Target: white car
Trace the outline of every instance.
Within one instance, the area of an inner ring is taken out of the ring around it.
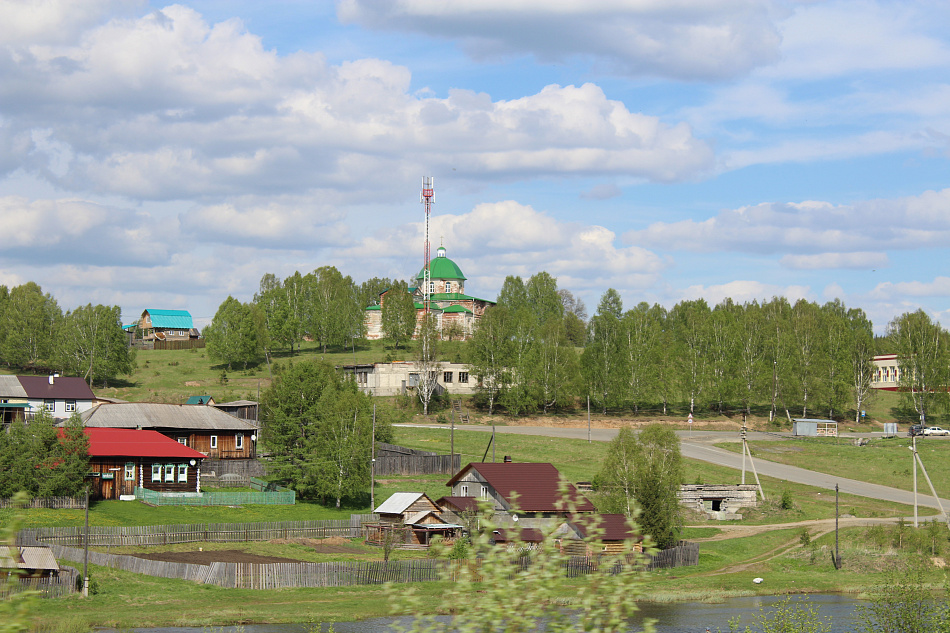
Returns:
[[[950,431],[942,428],[938,426],[933,426],[923,429],[923,436],[935,436],[940,435],[945,436],[950,435]]]

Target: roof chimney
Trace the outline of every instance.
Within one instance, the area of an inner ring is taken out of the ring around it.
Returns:
[[[504,463],[512,463],[512,459],[511,456],[507,455],[505,455],[503,459],[504,461]]]
[[[49,375],[48,380],[49,385],[53,385],[54,383],[54,379],[55,375],[54,374],[50,374],[52,375]]]

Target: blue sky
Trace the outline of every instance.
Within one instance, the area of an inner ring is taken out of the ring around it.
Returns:
[[[619,289],[628,308],[643,300],[670,306],[684,299],[752,301],[779,295],[822,302],[837,298],[868,313],[880,334],[897,314],[922,308],[946,326],[950,321],[948,153],[950,149],[950,7],[944,2],[702,0],[482,0],[200,1],[177,4],[121,0],[0,2],[0,200],[0,285],[37,281],[67,309],[89,302],[119,304],[127,322],[146,308],[187,308],[203,326],[228,294],[249,301],[265,272],[281,276],[333,264],[358,281],[374,276],[407,277],[420,269],[423,248],[420,177],[435,176],[432,241],[441,241],[469,278],[467,292],[493,299],[506,275],[547,271],[594,309],[607,287]]]

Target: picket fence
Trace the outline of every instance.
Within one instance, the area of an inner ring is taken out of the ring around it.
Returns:
[[[70,567],[61,567],[58,576],[45,578],[16,578],[5,584],[0,586],[0,600],[5,599],[12,595],[27,591],[35,592],[44,598],[58,598],[76,592],[79,585],[80,574],[77,569]]]
[[[57,497],[34,498],[29,501],[24,507],[32,509],[85,509],[85,500],[83,496],[71,497],[61,496]],[[0,509],[20,507],[13,499],[0,499]]]
[[[354,514],[348,519],[248,523],[194,524],[119,527],[113,526],[89,526],[89,545],[95,547],[164,545],[194,542],[241,542],[296,538],[324,538],[334,536],[353,538],[361,536],[361,523],[379,520],[377,514]],[[21,530],[17,541],[22,545],[54,545],[81,546],[83,542],[84,527],[46,527]]]

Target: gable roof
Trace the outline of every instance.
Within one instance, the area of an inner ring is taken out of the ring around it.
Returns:
[[[565,498],[560,488],[564,486],[567,498],[573,500],[575,512],[591,512],[595,510],[593,504],[580,494],[573,485],[563,480],[558,470],[550,463],[483,463],[469,463],[445,485],[452,487],[468,472],[474,470],[509,504],[516,503],[519,512],[529,513],[540,512],[567,512],[569,507],[559,507],[558,502]]]
[[[50,385],[50,376],[18,376],[17,378],[29,398],[44,399],[61,399],[94,400],[95,396],[83,378],[77,377],[54,377]]]
[[[204,459],[205,455],[174,440],[156,431],[146,430],[101,428],[87,428],[83,431],[89,438],[89,457],[138,457],[196,459]]]
[[[50,547],[46,546],[24,546],[12,547],[3,544],[0,548],[0,568],[7,569],[44,570],[54,570],[58,571],[60,567],[55,558]]]
[[[17,376],[5,375],[0,375],[0,397],[7,397],[26,398],[27,394]]]
[[[447,507],[451,510],[462,512],[477,512],[479,499],[475,497],[442,496],[435,502],[439,507],[444,509]]]
[[[148,313],[151,320],[151,324],[153,328],[185,329],[189,330],[193,328],[193,324],[192,317],[187,310],[176,310],[146,309],[142,314]]]
[[[424,493],[416,492],[398,492],[393,494],[377,508],[374,512],[380,514],[401,514],[413,505],[418,500],[423,497],[429,498]],[[434,507],[436,504],[430,500]]]
[[[202,405],[211,403],[213,401],[213,397],[209,395],[202,396],[191,396],[186,400],[185,404],[190,405]]]
[[[120,403],[116,404],[103,404],[82,414],[83,426],[95,428],[117,428],[178,429],[224,431],[238,431],[255,432],[258,427],[251,421],[240,419],[214,407],[203,405],[185,405],[154,403]]]
[[[586,538],[593,533],[596,533],[599,540],[608,541],[620,541],[629,539],[642,540],[640,534],[631,528],[626,516],[622,514],[590,514],[573,516],[568,523],[577,530],[581,538]]]

